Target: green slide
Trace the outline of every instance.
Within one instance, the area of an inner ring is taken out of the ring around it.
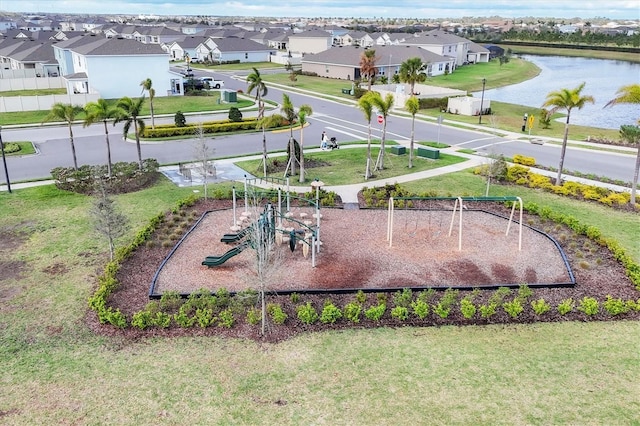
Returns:
[[[232,257],[242,252],[247,246],[243,244],[235,247],[231,249],[222,255],[220,256],[207,256],[203,262],[202,260],[202,265],[207,265],[205,266],[211,267],[220,266]]]

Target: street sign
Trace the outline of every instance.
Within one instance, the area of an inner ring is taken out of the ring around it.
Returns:
[[[533,114],[528,117],[528,126],[529,128],[533,127],[534,122],[535,118],[535,116]]]
[[[380,124],[384,123],[384,117],[382,115],[378,115],[377,118],[377,122]]]

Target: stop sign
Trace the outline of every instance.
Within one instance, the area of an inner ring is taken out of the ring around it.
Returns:
[[[377,121],[380,125],[381,124],[384,122],[384,117],[382,115],[378,115],[377,117]]]

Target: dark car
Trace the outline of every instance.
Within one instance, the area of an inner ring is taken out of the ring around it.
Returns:
[[[183,84],[185,93],[186,92],[196,90],[204,90],[206,87],[205,83],[198,79],[190,78],[186,80],[185,80]]]

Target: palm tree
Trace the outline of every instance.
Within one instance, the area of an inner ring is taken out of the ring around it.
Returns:
[[[554,91],[549,93],[542,107],[551,107],[549,113],[553,114],[559,110],[566,110],[567,114],[561,151],[559,166],[555,184],[560,186],[568,137],[571,111],[575,108],[582,109],[587,102],[594,103],[595,101],[593,97],[588,95],[580,95],[586,83],[584,82],[574,89],[562,89],[558,91]]]
[[[149,96],[150,106],[150,110],[152,125],[152,129],[155,129],[154,112],[153,100],[155,96],[155,90],[152,86],[152,81],[149,77],[140,83],[140,86],[142,86],[142,92],[143,94],[145,90],[148,92]]]
[[[616,93],[616,97],[608,102],[604,107],[608,107],[623,103],[630,104],[640,104],[640,84],[623,85]],[[635,167],[632,188],[630,203],[634,205],[636,201],[636,192],[640,168],[640,141],[637,137],[637,132],[632,131],[629,127],[635,127],[637,130],[637,126],[621,126],[621,136],[627,141],[638,144],[638,150]],[[633,137],[634,132],[636,135],[635,142]],[[636,123],[640,124],[640,117]]]
[[[413,159],[414,147],[415,125],[415,116],[420,108],[419,100],[414,96],[410,96],[405,102],[405,106],[406,110],[410,113],[412,117],[411,134],[410,142],[409,159],[409,163],[408,167],[412,169],[413,163],[412,165]]]
[[[264,105],[262,99],[262,97],[267,95],[268,90],[257,68],[253,67],[253,72],[247,76],[246,80],[249,84],[247,91],[250,95],[255,89],[256,95],[255,99],[258,101],[258,119],[261,124],[262,122],[263,146],[263,168],[264,176],[267,176],[267,156],[266,137],[264,123]]]
[[[307,117],[313,114],[313,111],[310,105],[305,104],[300,107],[298,114],[298,116],[300,127],[300,171],[299,182],[302,183],[305,181],[304,156],[303,144],[304,140],[304,136],[303,132]]]
[[[379,92],[371,92],[375,94],[371,97],[371,101],[374,107],[378,110],[378,114],[383,116],[383,127],[380,148],[375,166],[375,170],[384,170],[384,161],[385,147],[386,133],[387,119],[394,103],[394,95],[388,92],[384,99],[382,97]]]
[[[55,121],[62,121],[67,123],[69,131],[71,149],[73,158],[74,167],[76,171],[78,168],[72,125],[75,120],[77,115],[84,111],[81,106],[61,103],[55,103],[52,107],[49,113],[42,122]]]
[[[125,138],[133,124],[134,130],[136,141],[136,145],[140,170],[143,169],[140,141],[140,135],[145,131],[145,122],[140,117],[140,113],[145,99],[144,95],[136,100],[126,97],[121,98],[116,105],[118,109],[114,123],[114,125],[124,121],[123,134]]]
[[[377,72],[376,62],[379,58],[374,55],[376,54],[375,50],[367,49],[362,52],[359,63],[361,76],[362,76],[368,79],[368,90],[370,91]]]
[[[358,99],[358,106],[362,111],[368,124],[367,152],[367,159],[365,173],[365,181],[371,177],[371,164],[372,160],[371,155],[371,121],[373,113],[373,104],[371,98],[374,92],[368,92]]]
[[[295,151],[295,145],[293,135],[293,128],[297,115],[293,104],[289,96],[285,93],[283,93],[283,102],[281,107],[281,111],[289,123],[290,129],[290,137],[288,147],[289,155],[290,157],[291,175],[295,175],[295,164],[296,160]]]
[[[399,77],[401,81],[410,85],[410,95],[415,95],[415,84],[420,82],[424,82],[426,78],[426,74],[424,72],[424,65],[422,61],[419,57],[415,57],[409,59],[402,63],[399,72]]]
[[[84,109],[85,111],[85,120],[82,126],[86,127],[98,121],[102,121],[104,125],[105,139],[107,150],[107,168],[108,176],[112,177],[112,167],[109,134],[107,123],[109,120],[117,118],[118,109],[110,105],[106,100],[101,98],[95,102],[91,102],[86,105]]]

